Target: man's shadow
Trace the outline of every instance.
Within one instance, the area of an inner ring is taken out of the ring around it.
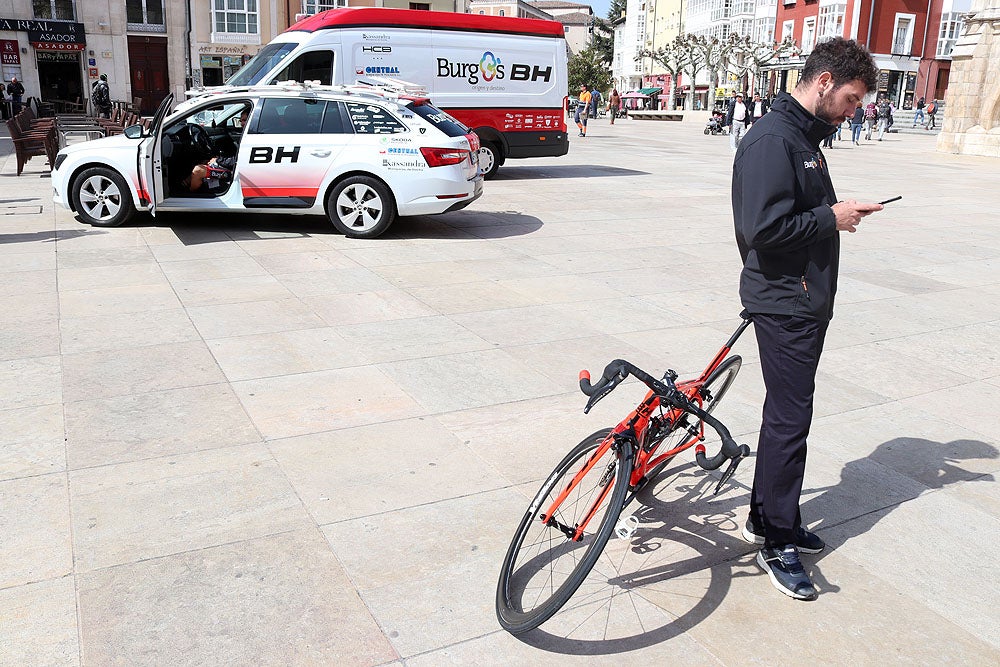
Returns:
[[[978,472],[961,467],[963,461],[996,459],[1000,454],[996,447],[978,440],[962,439],[942,443],[921,438],[899,437],[881,444],[869,456],[848,462],[842,469],[839,483],[832,486],[803,490],[803,497],[809,497],[802,505],[802,515],[824,539],[828,547],[821,555],[803,558],[821,594],[838,592],[841,587],[825,578],[818,565],[824,556],[855,538],[866,533],[898,507],[928,492],[938,490],[957,483],[995,481],[993,474]],[[846,517],[843,508],[850,510]],[[831,520],[827,517],[845,517]]]
[[[617,627],[613,640],[599,630],[592,636],[580,635],[583,623],[571,625],[572,631],[566,633],[558,615],[539,628],[518,637],[526,643],[551,652],[580,655],[601,655],[621,653],[664,642],[694,627],[712,614],[728,593],[732,579],[745,576],[761,576],[761,596],[775,593],[753,561],[757,548],[738,537],[746,516],[750,488],[740,485],[740,492],[712,495],[719,473],[707,475],[690,462],[667,469],[621,515],[633,515],[640,521],[624,556],[612,556],[613,565],[599,562],[592,575],[607,593],[595,594],[592,586],[586,599],[571,598],[562,611],[570,617],[582,608],[589,618],[612,617],[622,609],[638,605],[622,605],[621,597],[637,596],[642,604],[669,605],[662,609],[672,620],[655,628],[648,618],[636,623],[634,634]],[[893,510],[927,492],[961,482],[994,481],[993,475],[966,469],[961,464],[966,461],[997,459],[1000,453],[994,446],[977,440],[957,440],[944,443],[918,438],[901,437],[882,443],[871,454],[844,464],[838,484],[803,490],[802,516],[807,522],[821,521],[815,528],[828,544],[824,555],[868,531]],[[821,555],[802,559],[822,594],[837,593],[841,587],[829,581],[820,568]],[[606,598],[606,609],[594,608]],[[844,517],[824,522],[823,516]],[[615,551],[614,538],[607,549]],[[675,609],[668,606],[675,601],[680,601]],[[752,460],[743,464],[752,468]]]

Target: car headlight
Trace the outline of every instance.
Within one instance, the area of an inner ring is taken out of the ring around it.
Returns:
[[[67,155],[60,152],[57,156],[54,163],[53,168],[54,170],[58,170],[67,157]]]

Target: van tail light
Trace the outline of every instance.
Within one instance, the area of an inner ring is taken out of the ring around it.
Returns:
[[[435,167],[459,164],[469,157],[471,151],[458,148],[447,148],[421,147],[420,150],[425,160],[430,167]]]

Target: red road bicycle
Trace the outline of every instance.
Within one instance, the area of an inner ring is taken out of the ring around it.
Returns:
[[[668,369],[661,382],[625,360],[614,360],[605,368],[602,378],[593,386],[587,370],[580,373],[580,388],[589,398],[584,414],[632,374],[650,389],[640,404],[613,429],[602,429],[582,441],[553,470],[534,497],[518,527],[503,562],[496,594],[496,613],[503,628],[515,635],[534,629],[553,616],[578,589],[596,563],[613,532],[628,538],[639,524],[632,516],[618,524],[620,514],[676,455],[696,445],[696,461],[704,470],[715,470],[727,461],[731,462],[715,488],[716,495],[750,451],[749,446],[736,444],[726,426],[711,414],[734,381],[743,360],[729,351],[752,321],[744,311],[740,326],[697,378],[676,383],[677,373]],[[705,423],[715,430],[723,442],[719,453],[709,458],[704,451]]]

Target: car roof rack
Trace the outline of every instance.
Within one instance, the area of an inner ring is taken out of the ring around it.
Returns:
[[[282,81],[271,84],[231,87],[226,85],[209,87],[203,86],[186,91],[187,99],[179,105],[177,110],[190,107],[208,97],[223,95],[254,93],[274,93],[331,92],[370,98],[374,100],[392,100],[397,101],[428,100],[428,94],[425,86],[411,82],[387,77],[363,76],[357,78],[355,83],[351,85],[338,84],[334,85],[322,84],[314,79],[301,82],[292,80]]]

